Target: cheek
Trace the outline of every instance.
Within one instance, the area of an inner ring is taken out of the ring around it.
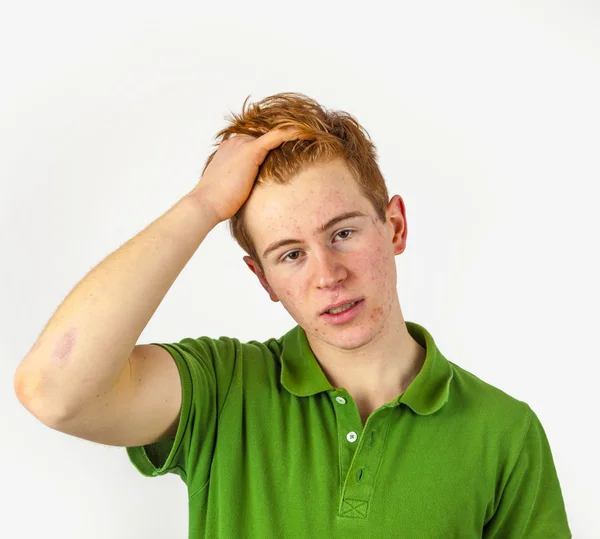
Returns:
[[[379,306],[371,313],[370,318],[373,320],[378,320],[382,318],[384,314],[384,308],[381,306]]]
[[[384,253],[380,246],[367,251],[356,258],[355,270],[357,274],[366,277],[372,283],[388,287],[384,284],[392,281],[395,282],[395,270],[394,261]]]
[[[279,297],[284,301],[287,307],[293,310],[296,310],[301,307],[303,302],[306,295],[305,292],[297,287],[284,285],[281,289],[283,294]]]
[[[378,305],[370,312],[369,316],[372,321],[379,321],[386,317],[392,309],[393,302],[397,292],[396,287],[397,283],[397,279],[395,263],[393,256],[386,254],[381,246],[374,248],[364,255],[357,258],[358,265],[354,268],[360,278],[361,274],[367,281],[368,285],[371,289],[371,293],[376,296]]]

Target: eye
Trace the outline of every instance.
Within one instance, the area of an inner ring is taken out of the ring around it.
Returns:
[[[285,262],[288,260],[292,261],[292,262],[297,260],[300,258],[287,258],[289,257],[295,253],[300,253],[300,251],[296,250],[297,251],[292,251],[290,252],[281,259],[281,262]]]
[[[296,253],[302,253],[298,250],[287,253],[284,257],[281,258],[280,262],[284,263],[297,261],[301,257],[291,257]],[[343,240],[347,240],[355,231],[350,229],[344,229],[335,234],[334,238],[343,234],[348,233],[344,237],[340,238]]]
[[[348,233],[349,234],[342,238],[344,240],[349,238],[350,236],[354,231],[349,229],[345,229],[340,231],[335,235],[337,236],[344,233]]]

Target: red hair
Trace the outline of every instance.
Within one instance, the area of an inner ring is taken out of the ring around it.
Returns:
[[[226,119],[231,123],[215,136],[215,147],[234,134],[259,136],[277,127],[294,127],[307,137],[308,141],[302,139],[287,141],[269,152],[259,169],[253,188],[257,185],[271,183],[286,184],[303,169],[339,158],[343,159],[364,196],[370,201],[381,221],[385,223],[389,196],[385,181],[377,163],[377,153],[368,133],[353,116],[344,111],[328,110],[311,98],[301,93],[286,92],[273,95],[248,105],[249,95],[245,100],[240,114],[231,113]],[[245,203],[229,221],[231,235],[245,252],[253,258],[263,271],[262,264],[244,224]],[[210,163],[217,149],[207,159],[203,172]]]

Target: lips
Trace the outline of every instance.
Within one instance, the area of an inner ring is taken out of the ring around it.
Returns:
[[[363,298],[356,298],[354,299],[350,299],[344,300],[334,304],[332,304],[325,308],[320,314],[324,314],[329,310],[335,308],[340,307],[347,304],[357,302],[361,300]]]

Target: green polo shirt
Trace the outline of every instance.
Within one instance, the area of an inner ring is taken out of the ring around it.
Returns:
[[[513,398],[445,358],[424,326],[406,321],[409,333],[427,350],[422,369],[405,392],[373,412],[363,427],[355,401],[345,388],[333,388],[313,354],[303,328],[296,326],[279,339],[241,343],[236,338],[186,338],[174,344],[159,344],[171,353],[181,376],[182,389],[181,417],[175,439],[126,449],[132,464],[147,477],[177,473],[188,487],[189,539],[313,539],[375,539],[571,538],[563,498],[548,440],[538,417],[526,403]]]

